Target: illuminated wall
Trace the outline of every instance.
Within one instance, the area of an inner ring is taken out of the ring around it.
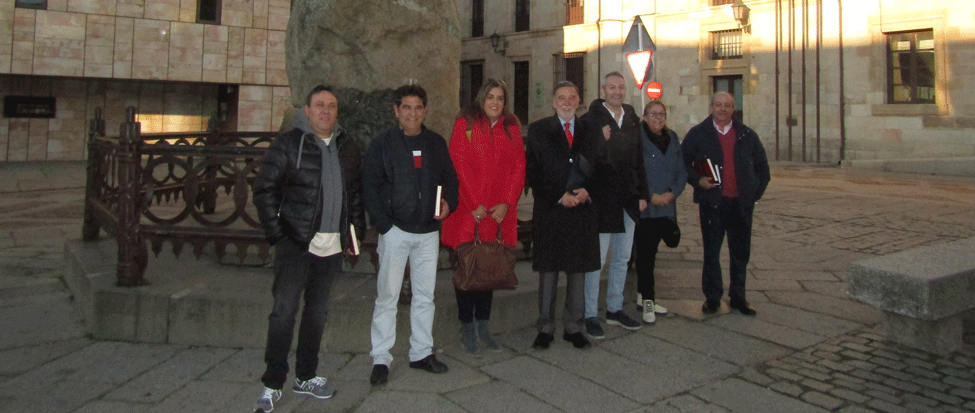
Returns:
[[[511,84],[513,62],[529,61],[532,88],[529,122],[552,114],[550,94],[559,69],[555,54],[585,52],[585,105],[599,94],[600,76],[616,69],[630,77],[620,46],[636,15],[640,15],[657,47],[654,79],[664,86],[663,101],[670,105],[668,124],[681,135],[708,115],[708,102],[715,76],[741,76],[741,99],[744,122],[758,131],[772,159],[830,163],[846,160],[975,156],[975,83],[966,81],[975,65],[975,16],[965,2],[934,0],[921,3],[903,0],[859,1],[816,0],[744,1],[750,9],[749,25],[741,36],[742,58],[714,60],[711,56],[711,32],[739,29],[730,5],[711,6],[711,1],[584,0],[584,23],[566,26],[566,0],[531,0],[531,30],[515,33],[512,0],[485,0],[484,37],[470,37],[472,0],[459,0],[464,61],[484,61],[485,76],[502,78]],[[925,30],[933,31],[935,99],[933,103],[889,103],[887,38],[892,33]],[[503,55],[494,51],[488,36],[496,32],[508,43]],[[640,106],[640,90],[630,88],[630,104]]]
[[[216,113],[217,85],[230,85],[238,89],[236,130],[277,130],[290,97],[284,57],[284,37],[290,13],[290,0],[221,0],[220,25],[197,23],[197,0],[47,0],[47,10],[17,8],[13,0],[0,3],[0,96],[14,95],[56,97],[57,115],[56,119],[0,118],[0,161],[59,160],[84,160],[84,143],[88,122],[97,107],[104,109],[109,134],[115,134],[125,106],[135,105],[145,132],[201,130]]]

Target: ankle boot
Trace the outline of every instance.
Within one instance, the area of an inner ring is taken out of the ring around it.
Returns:
[[[488,350],[492,351],[497,352],[501,351],[501,347],[493,337],[490,331],[489,322],[488,320],[478,320],[477,323],[478,337]]]
[[[476,326],[472,321],[468,323],[462,323],[460,331],[461,337],[461,343],[464,351],[470,354],[476,353],[478,349],[477,345]]]

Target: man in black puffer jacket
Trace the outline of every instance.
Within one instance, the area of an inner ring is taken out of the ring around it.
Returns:
[[[318,355],[326,317],[329,293],[336,274],[340,271],[343,252],[352,252],[352,224],[359,240],[365,227],[360,174],[363,149],[354,139],[343,132],[336,122],[338,103],[332,88],[318,85],[308,93],[304,109],[295,120],[296,128],[277,137],[268,148],[253,186],[255,206],[269,242],[275,246],[273,294],[274,303],[269,322],[265,360],[267,366],[262,378],[265,388],[257,403],[258,411],[270,412],[279,398],[288,373],[287,359],[292,342],[299,299],[304,296],[305,302],[297,342],[294,391],[321,399],[331,397],[334,392],[330,382],[316,374]]]

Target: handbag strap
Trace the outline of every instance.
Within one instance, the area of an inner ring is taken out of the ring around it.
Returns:
[[[481,219],[475,218],[474,236],[474,240],[475,244],[479,244],[481,241],[479,232],[480,220]],[[501,228],[501,224],[497,223],[496,237],[496,241],[501,244],[503,244],[504,240]],[[492,222],[495,222],[492,218]]]

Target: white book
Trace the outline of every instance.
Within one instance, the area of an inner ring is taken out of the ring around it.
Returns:
[[[359,242],[358,240],[355,229],[354,224],[350,224],[350,230],[352,243],[353,255],[359,256],[360,252]]]
[[[435,201],[435,212],[434,217],[440,216],[441,212],[441,202],[442,190],[442,186],[438,185],[437,188],[436,196]]]
[[[712,171],[715,178],[716,184],[719,185],[721,184],[721,178],[720,167],[717,165],[713,164],[711,160],[707,159],[708,166],[710,167]]]

